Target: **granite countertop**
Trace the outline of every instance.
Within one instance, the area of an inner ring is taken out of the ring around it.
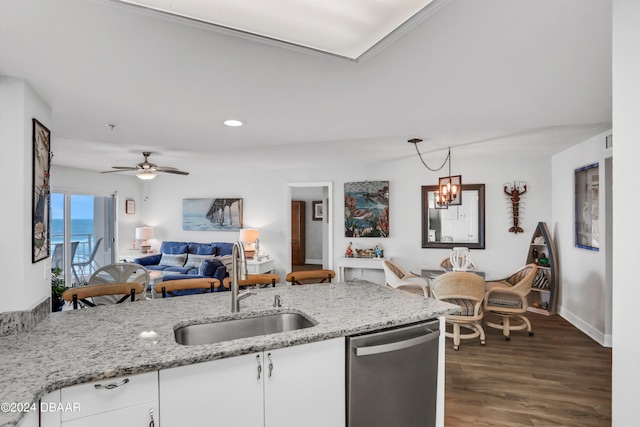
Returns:
[[[0,402],[35,402],[46,393],[66,386],[124,375],[156,370],[356,334],[434,318],[453,311],[456,306],[366,282],[339,283],[258,289],[257,294],[242,300],[240,313],[230,314],[230,292],[177,297],[98,307],[50,314],[30,332],[0,337]],[[177,344],[174,337],[174,326],[245,317],[282,311],[301,312],[318,324],[312,328],[204,345],[186,346]],[[23,414],[0,412],[0,426],[16,425]],[[158,334],[156,343],[140,337],[144,331],[153,331]],[[273,303],[275,294],[281,295],[282,307],[275,310]]]

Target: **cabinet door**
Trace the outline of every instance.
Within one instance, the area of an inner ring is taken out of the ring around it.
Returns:
[[[209,426],[263,427],[263,376],[265,372],[261,353],[228,358],[220,360],[161,370],[160,375],[160,408],[162,416],[162,427]],[[263,368],[259,377],[258,370],[259,363]]]
[[[337,427],[345,425],[345,338],[336,339],[279,349],[265,352],[265,427]],[[270,362],[273,367],[270,372]]]

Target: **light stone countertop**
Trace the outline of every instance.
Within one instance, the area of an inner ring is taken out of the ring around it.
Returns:
[[[0,337],[0,402],[36,402],[46,393],[66,386],[108,378],[190,364],[372,331],[434,318],[452,312],[459,307],[366,282],[354,282],[257,289],[257,295],[241,300],[241,313],[231,314],[230,292],[177,297],[98,307],[50,314],[30,332]],[[253,316],[283,311],[300,312],[318,323],[314,327],[293,331],[204,345],[186,346],[177,344],[174,337],[174,326]],[[12,426],[17,424],[23,414],[0,412],[0,426]],[[159,337],[154,345],[138,337],[145,331],[155,331]],[[272,308],[275,294],[281,296],[282,308]]]

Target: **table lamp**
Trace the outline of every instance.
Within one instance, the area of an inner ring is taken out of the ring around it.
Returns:
[[[154,235],[153,231],[153,227],[145,226],[141,227],[137,227],[135,230],[136,239],[140,242],[140,247],[143,253],[148,253],[151,246],[148,240],[152,239]]]
[[[239,240],[244,244],[245,250],[245,256],[252,258],[255,253],[255,243],[259,236],[259,231],[256,229],[241,229],[240,231]]]

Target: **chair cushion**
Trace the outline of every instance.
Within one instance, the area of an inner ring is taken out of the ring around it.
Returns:
[[[507,292],[493,292],[489,297],[487,304],[488,307],[498,307],[518,309],[522,309],[522,303],[521,299],[517,296]]]
[[[186,242],[163,241],[160,248],[160,252],[164,254],[182,254],[187,252],[188,246]]]
[[[234,243],[221,242],[217,242],[213,244],[216,248],[216,255],[221,256],[227,255],[231,255],[232,254],[232,250]]]
[[[201,243],[189,242],[188,245],[187,252],[191,254],[206,255],[216,255],[216,246],[211,243]]]
[[[183,267],[187,259],[187,254],[185,253],[179,254],[175,254],[163,253],[161,259],[159,263],[161,265],[173,267]]]
[[[474,310],[476,303],[471,300],[460,298],[453,298],[449,299],[445,299],[441,300],[449,303],[457,305],[461,307],[460,311],[455,313],[455,315],[466,316],[474,316]]]

